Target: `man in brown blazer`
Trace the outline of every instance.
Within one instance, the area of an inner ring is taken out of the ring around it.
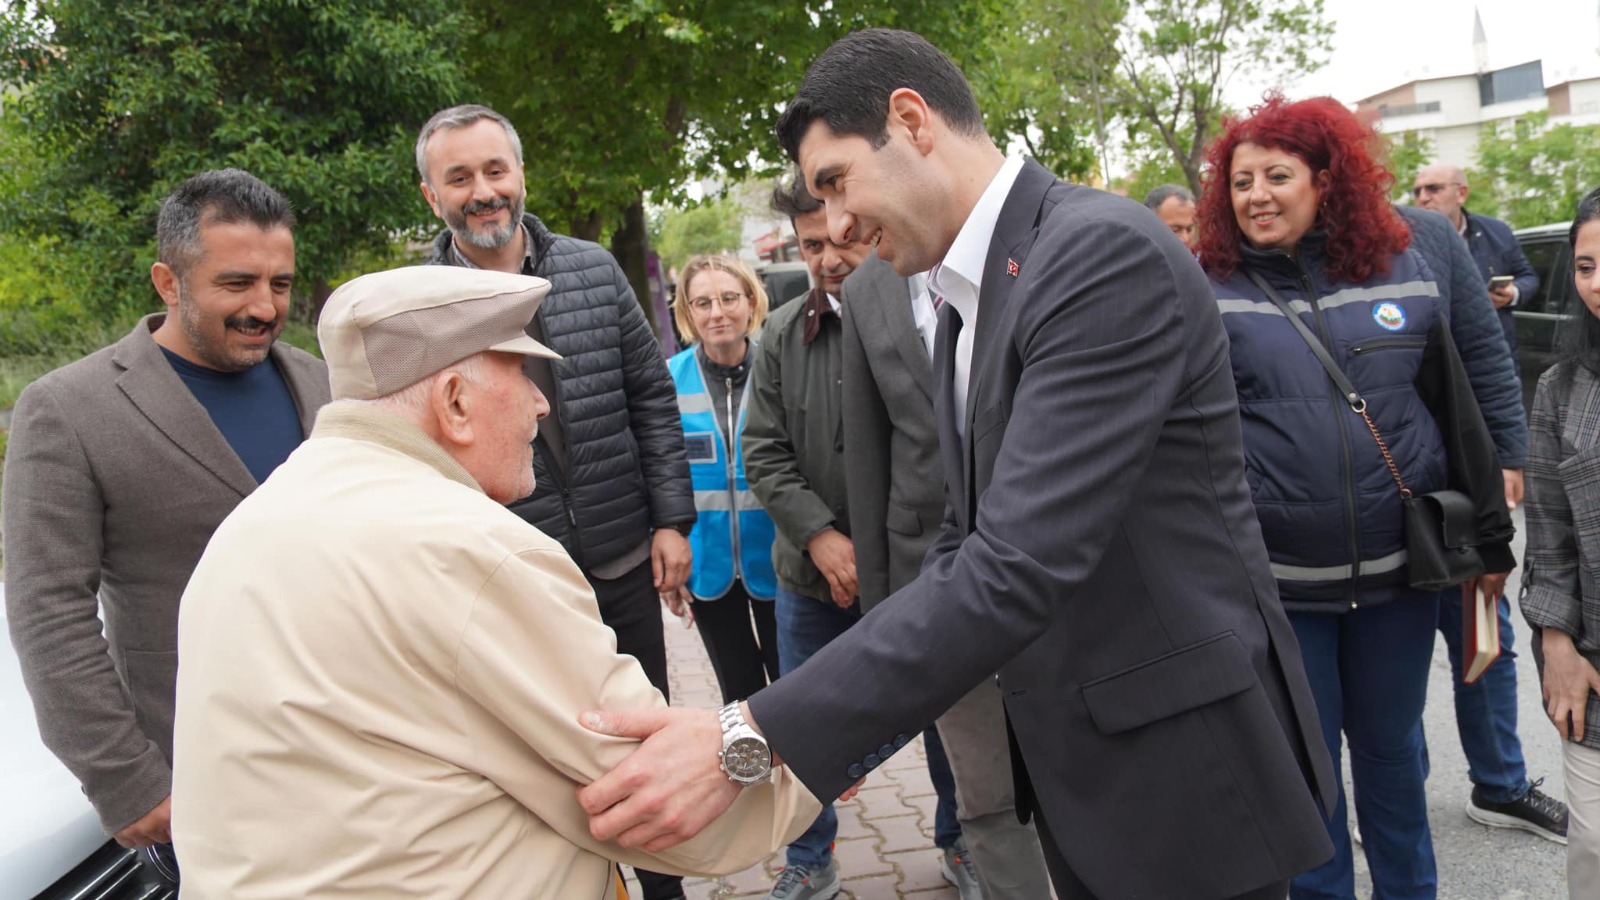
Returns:
[[[3,482],[6,597],[9,625],[43,740],[80,781],[105,830],[126,847],[168,843],[178,600],[214,528],[303,440],[330,391],[325,366],[302,351],[275,342],[287,319],[294,268],[293,215],[286,199],[253,176],[233,169],[202,173],[179,186],[162,204],[152,281],[169,311],[145,317],[118,343],[46,375],[24,390],[15,409]]]

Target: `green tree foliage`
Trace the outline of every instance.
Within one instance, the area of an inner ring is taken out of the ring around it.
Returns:
[[[918,31],[964,64],[972,60],[991,0],[957,3],[940,0],[846,0],[825,4],[783,3],[757,0],[622,0],[609,4],[547,0],[468,0],[481,25],[468,56],[482,100],[511,118],[524,141],[530,209],[559,231],[598,241],[610,234],[612,248],[638,291],[645,283],[643,196],[668,205],[682,202],[681,186],[698,177],[715,177],[729,184],[780,170],[783,162],[772,128],[811,61],[837,37],[868,26],[904,27]]]
[[[1433,142],[1417,132],[1407,132],[1395,138],[1386,138],[1387,157],[1386,166],[1396,179],[1392,199],[1396,203],[1409,202],[1411,188],[1418,172],[1435,161],[1436,149]]]
[[[0,174],[0,233],[94,276],[55,293],[55,302],[78,303],[92,316],[115,317],[155,307],[147,269],[154,256],[153,223],[160,199],[182,180],[205,169],[234,165],[250,171],[287,195],[297,208],[297,265],[302,286],[323,286],[357,252],[376,252],[399,236],[415,233],[431,218],[417,193],[410,152],[415,130],[430,113],[463,97],[466,84],[456,62],[468,22],[446,0],[348,0],[308,3],[297,0],[237,0],[227,3],[189,3],[172,0],[45,0],[36,4],[11,4],[0,16],[0,82],[22,85],[20,97],[6,106],[0,131],[41,165]]]
[[[651,240],[665,267],[676,269],[681,267],[688,258],[697,254],[738,253],[742,239],[742,221],[745,211],[743,205],[730,198],[716,198],[680,210],[667,209],[656,217],[651,232]]]
[[[1600,126],[1549,125],[1547,112],[1542,111],[1522,117],[1509,127],[1486,126],[1478,139],[1477,166],[1470,175],[1471,195],[1468,206],[1473,210],[1505,219],[1514,228],[1570,222],[1582,197],[1600,184]]]
[[[1078,124],[1103,119],[1107,130],[1135,149],[1154,145],[1169,154],[1192,191],[1201,190],[1201,160],[1224,115],[1223,91],[1232,79],[1257,74],[1307,73],[1323,65],[1332,28],[1323,17],[1323,0],[1005,0],[1010,6],[1001,19],[1016,23],[1006,29],[1033,50],[1004,56],[1001,64],[1019,69],[1008,77],[1025,86],[1023,95],[1043,96],[1007,128],[1018,135],[1035,129],[1050,138],[1055,118],[1065,116]],[[1087,124],[1081,124],[1070,135],[1056,137],[1081,159]]]

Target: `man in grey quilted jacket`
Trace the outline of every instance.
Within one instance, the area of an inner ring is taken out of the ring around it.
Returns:
[[[497,270],[546,277],[553,287],[526,332],[561,355],[559,360],[528,359],[525,369],[552,406],[535,442],[536,493],[510,506],[514,512],[563,544],[593,586],[603,621],[616,633],[619,652],[634,655],[663,696],[668,694],[666,651],[658,597],[686,583],[693,557],[686,537],[696,518],[675,390],[659,346],[619,265],[605,249],[594,243],[551,233],[538,218],[523,211],[526,197],[521,142],[509,120],[485,106],[465,105],[439,111],[422,127],[415,149],[423,196],[448,229],[438,236],[430,263]],[[679,879],[640,871],[644,900],[670,900],[684,896]]]

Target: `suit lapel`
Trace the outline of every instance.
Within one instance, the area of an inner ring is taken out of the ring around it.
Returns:
[[[322,405],[328,402],[330,387],[327,375],[321,367],[305,363],[303,356],[298,358],[291,356],[280,341],[274,344],[271,355],[287,385],[297,408],[302,428],[302,438],[307,437],[312,433],[316,417]]]
[[[908,279],[898,276],[888,264],[874,259],[868,274],[872,277],[871,289],[883,316],[886,329],[896,349],[903,359],[907,370],[921,391],[931,399],[933,391],[933,371],[927,347],[917,326],[913,311]]]
[[[257,485],[253,477],[212,421],[209,414],[184,384],[151,336],[151,332],[160,320],[159,315],[143,319],[133,333],[119,342],[113,356],[114,363],[125,370],[117,379],[117,386],[151,423],[181,449],[242,496],[248,495]]]
[[[1054,176],[1033,160],[1024,163],[1002,208],[992,235],[981,284],[978,308],[978,329],[974,335],[965,417],[964,472],[970,482],[971,472],[971,447],[974,419],[978,411],[981,385],[1002,340],[1001,334],[1008,320],[1005,311],[1018,276],[1012,273],[1012,262],[1018,274],[1037,236],[1041,209],[1049,191],[1056,183]]]

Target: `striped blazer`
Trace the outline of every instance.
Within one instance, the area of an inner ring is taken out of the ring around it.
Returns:
[[[1568,363],[1548,369],[1539,380],[1530,423],[1530,446],[1526,471],[1526,502],[1527,548],[1520,604],[1527,622],[1536,629],[1555,628],[1572,635],[1577,648],[1594,665],[1600,668],[1600,379],[1585,368]],[[1586,722],[1600,722],[1600,696],[1590,692]],[[1583,744],[1600,750],[1600,728],[1586,728]],[[1538,642],[1533,642],[1535,657],[1543,676],[1543,658]]]

